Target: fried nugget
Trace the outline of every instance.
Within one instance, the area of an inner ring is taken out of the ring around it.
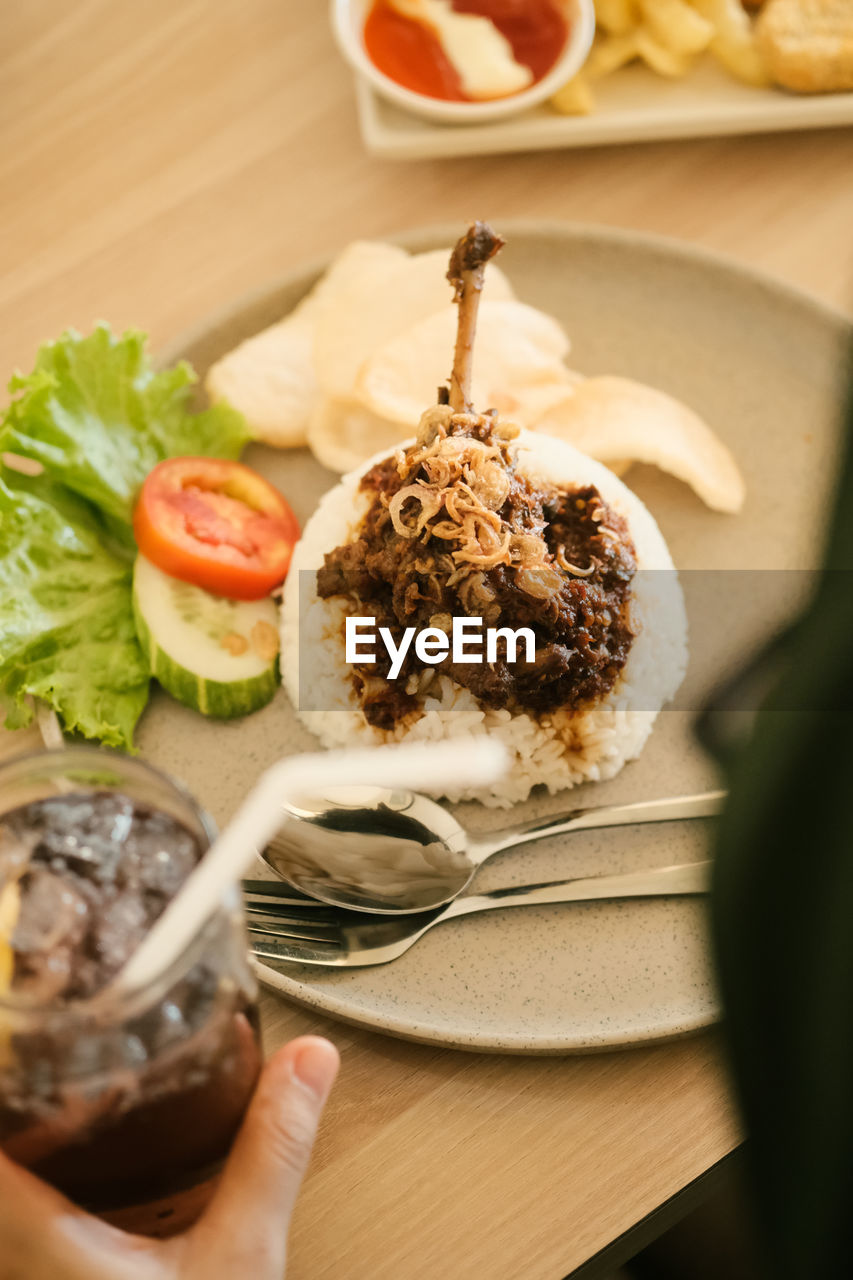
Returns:
[[[783,87],[801,93],[812,93],[853,90],[853,0],[768,0],[756,21],[756,38],[774,81]]]

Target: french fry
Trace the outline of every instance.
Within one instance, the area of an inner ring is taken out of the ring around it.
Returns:
[[[736,78],[744,83],[758,87],[768,87],[771,83],[771,78],[760,50],[755,44],[742,45],[718,36],[710,47],[711,54]]]
[[[715,35],[709,46],[709,51],[733,76],[747,84],[763,87],[770,83],[770,77],[763,57],[755,39],[751,21],[738,0],[691,0],[700,14],[714,24]]]
[[[613,35],[622,35],[632,30],[637,24],[636,0],[595,0],[595,10],[597,27]]]
[[[772,83],[765,61],[754,35],[753,22],[745,11],[742,0],[594,0],[597,28],[594,44],[581,73],[550,98],[554,109],[564,114],[588,114],[595,109],[594,84],[638,58],[657,74],[675,80],[689,74],[697,54],[707,51],[734,77],[747,84],[764,87]]]
[[[689,55],[698,53],[707,48],[715,34],[715,26],[684,0],[639,0],[639,5],[645,24],[661,46],[677,55]]]
[[[621,35],[605,35],[597,38],[584,66],[584,73],[593,80],[606,76],[631,61],[638,55],[637,40],[637,31],[633,30]]]
[[[690,56],[676,51],[659,41],[653,32],[645,27],[639,27],[635,37],[638,54],[649,67],[661,76],[677,79],[683,77],[689,72],[692,62]]]
[[[595,100],[590,84],[583,74],[578,74],[565,84],[551,97],[550,102],[555,109],[562,114],[573,115],[586,115],[591,113],[595,106]]]

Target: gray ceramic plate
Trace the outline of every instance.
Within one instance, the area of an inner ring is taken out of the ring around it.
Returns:
[[[679,707],[663,713],[642,756],[612,781],[559,797],[538,797],[509,815],[513,822],[573,805],[675,794],[716,784],[712,768],[691,738],[690,717],[705,688],[767,629],[767,607],[784,612],[816,558],[815,534],[831,474],[846,322],[810,299],[684,246],[619,232],[527,223],[500,227],[509,240],[501,261],[522,299],[558,316],[573,339],[572,363],[583,373],[613,372],[648,381],[683,398],[711,422],[735,453],[747,477],[748,505],[737,518],[710,513],[681,483],[639,466],[627,478],[659,521],[685,579],[710,618],[694,622],[692,669]],[[390,967],[345,971],[258,967],[261,979],[285,996],[344,1020],[405,1037],[468,1049],[536,1054],[584,1051],[682,1035],[713,1022],[718,1011],[706,941],[703,904],[693,899],[504,910],[441,926]],[[262,768],[280,755],[316,747],[281,692],[269,707],[239,723],[210,723],[157,694],[143,719],[139,740],[144,755],[183,779],[222,823]],[[707,854],[706,823],[589,833],[543,843],[496,858],[481,874],[481,888],[695,860]],[[311,267],[235,307],[179,347],[202,374],[214,358],[287,312],[317,277]],[[303,521],[335,478],[303,451],[279,452],[257,447],[246,458],[287,494]],[[450,244],[459,228],[441,228],[409,235],[402,242],[416,250]],[[508,817],[465,805],[460,816],[473,827],[497,826]],[[753,608],[758,583],[773,602]]]

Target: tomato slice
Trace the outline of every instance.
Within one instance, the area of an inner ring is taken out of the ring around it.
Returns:
[[[262,598],[283,581],[301,530],[286,499],[256,472],[241,463],[204,457],[174,457],[159,463],[146,478],[134,514],[134,533],[139,550],[163,572],[225,597],[249,600]]]

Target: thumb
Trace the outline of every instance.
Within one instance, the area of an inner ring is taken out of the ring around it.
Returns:
[[[265,1067],[212,1203],[193,1233],[192,1250],[194,1261],[200,1261],[199,1251],[209,1259],[210,1267],[200,1266],[198,1274],[208,1276],[250,1275],[256,1280],[280,1280],[284,1266],[287,1234],[290,1218],[310,1156],[320,1116],[340,1064],[337,1050],[328,1040],[307,1035],[291,1042],[271,1058]]]

